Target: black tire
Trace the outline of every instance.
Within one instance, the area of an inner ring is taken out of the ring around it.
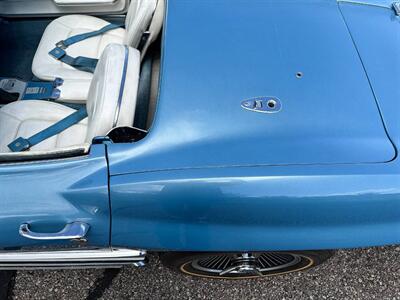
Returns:
[[[293,251],[271,252],[255,252],[254,255],[259,255],[263,254],[268,255],[278,255],[286,257],[292,256],[297,259],[292,261],[293,264],[289,266],[282,264],[280,268],[264,271],[260,274],[233,274],[221,275],[210,272],[205,272],[194,267],[199,265],[199,262],[204,261],[212,256],[221,255],[231,256],[235,253],[218,253],[196,252],[172,252],[160,253],[160,258],[162,263],[169,268],[177,272],[189,275],[206,278],[225,279],[244,279],[264,277],[280,275],[295,272],[305,271],[322,263],[334,255],[334,251],[326,250],[320,250],[318,251]]]

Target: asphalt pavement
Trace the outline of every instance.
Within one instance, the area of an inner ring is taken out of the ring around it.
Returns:
[[[145,268],[137,269],[130,267],[119,269],[64,270],[60,271],[24,271],[13,273],[3,273],[0,277],[0,287],[4,298],[13,299],[117,299],[239,299],[312,299],[400,299],[400,246],[385,247],[351,250],[341,250],[332,258],[324,264],[303,273],[290,274],[261,279],[243,280],[215,280],[190,277],[173,272],[161,265],[156,255],[150,256],[150,262]]]

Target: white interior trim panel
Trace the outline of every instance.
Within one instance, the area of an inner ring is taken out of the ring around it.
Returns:
[[[57,16],[67,14],[90,14],[97,15],[122,14],[126,12],[129,5],[129,0],[34,0],[36,1],[28,0],[0,0],[0,16],[5,17],[23,17],[27,16],[31,17],[38,16]]]

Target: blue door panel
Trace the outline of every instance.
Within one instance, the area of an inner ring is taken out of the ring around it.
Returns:
[[[59,232],[68,222],[81,221],[88,223],[90,227],[87,237],[87,245],[98,246],[109,245],[109,229],[110,223],[108,189],[108,176],[104,145],[93,145],[88,156],[50,161],[41,161],[30,163],[21,163],[0,165],[0,248],[31,246],[33,245],[62,244],[71,245],[71,241],[59,242],[40,242],[21,237],[18,232],[21,223],[29,223],[33,232]]]

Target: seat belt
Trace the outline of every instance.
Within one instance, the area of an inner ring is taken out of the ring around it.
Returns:
[[[9,144],[8,143],[8,147],[11,151],[16,152],[20,152],[28,150],[33,146],[49,138],[58,134],[72,126],[78,123],[87,117],[87,112],[86,107],[83,107],[61,120],[47,128],[43,130],[28,138],[19,137]]]
[[[40,82],[28,81],[24,93],[21,100],[44,99],[48,99],[55,100],[59,98],[61,94],[59,87],[63,84],[64,80],[60,78],[56,78],[54,81],[48,82]]]
[[[63,80],[61,78],[57,78],[53,81],[30,81],[26,82],[15,78],[0,77],[0,90],[4,96],[8,96],[9,102],[20,100],[30,100],[34,99],[41,100],[45,100],[49,99],[54,100],[59,99],[61,91],[57,88],[63,84]]]
[[[123,27],[125,25],[112,24],[108,24],[100,29],[95,31],[79,34],[60,41],[56,43],[56,47],[48,53],[54,58],[79,70],[87,72],[94,73],[94,71],[98,61],[98,59],[91,58],[80,56],[76,57],[72,57],[67,54],[65,50],[70,46],[83,40],[100,35],[112,30]]]

